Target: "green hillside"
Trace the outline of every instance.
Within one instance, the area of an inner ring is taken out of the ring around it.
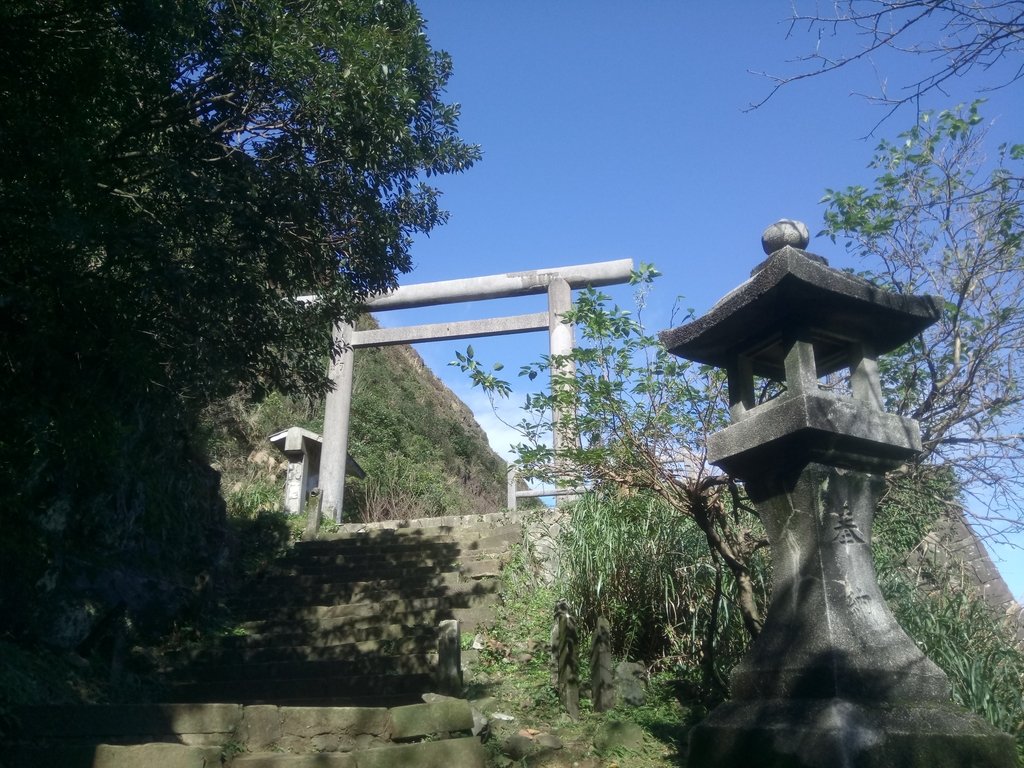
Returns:
[[[470,410],[426,367],[418,354],[410,347],[398,346],[359,350],[355,355],[354,385],[349,452],[367,473],[365,479],[348,478],[345,504],[347,519],[375,520],[493,511],[505,505],[505,462],[493,452]],[[222,473],[222,487],[231,512],[242,515],[278,508],[282,494],[285,460],[265,441],[268,435],[292,425],[323,432],[323,401],[310,402],[273,393],[256,404],[239,395],[217,404],[208,413],[208,449],[213,466]],[[376,327],[375,321],[367,315],[359,327]]]

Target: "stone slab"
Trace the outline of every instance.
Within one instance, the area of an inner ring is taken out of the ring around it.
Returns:
[[[430,703],[417,704],[393,708],[390,712],[391,720],[390,734],[392,739],[398,741],[427,737],[437,734],[472,731],[473,725],[472,711],[468,701],[460,699],[444,699]]]
[[[1017,768],[1013,738],[997,731],[982,720],[950,705],[919,706],[911,705],[874,706],[838,699],[818,700],[763,700],[755,702],[728,702],[715,709],[709,717],[691,731],[687,765],[693,768],[828,768],[853,765],[857,768]]]
[[[571,288],[598,287],[627,283],[634,265],[631,258],[591,263],[521,271],[467,278],[403,285],[390,292],[367,300],[365,306],[374,312],[479,300],[543,294],[552,282],[560,279],[566,281]]]
[[[150,766],[162,768],[213,768],[221,765],[221,750],[215,747],[198,747],[166,743],[153,743],[137,745],[97,745],[92,768],[139,768],[143,766]]]
[[[346,752],[375,743],[388,727],[388,710],[384,708],[368,707],[280,707],[282,734],[277,746],[289,751]]]
[[[279,707],[275,705],[250,705],[244,707],[243,718],[236,734],[237,741],[251,751],[262,751],[280,742],[283,735],[283,721]]]
[[[358,768],[355,755],[348,753],[285,754],[271,752],[242,755],[237,756],[227,764],[232,768]]]
[[[548,312],[542,312],[513,316],[507,316],[474,320],[460,321],[355,331],[352,336],[352,348],[360,348],[415,343],[438,340],[451,340],[523,333],[548,329],[549,321]]]
[[[199,734],[221,735],[234,733],[242,718],[242,706],[238,704],[215,704],[80,705],[55,705],[18,708],[18,716],[23,725],[22,736],[40,738],[69,738],[115,736],[122,740],[128,740],[134,736],[149,736]]]
[[[708,460],[732,474],[745,480],[769,474],[785,474],[807,460],[871,470],[892,468],[911,458],[921,450],[919,430],[915,421],[869,407],[858,401],[817,393],[800,395],[787,394],[749,411],[745,418],[708,437]]]
[[[425,528],[432,529],[445,528],[455,530],[495,527],[520,523],[522,519],[522,513],[497,512],[471,515],[420,518],[406,521],[393,520],[368,523],[347,523],[339,525],[336,533],[322,535],[320,541],[328,541],[348,538],[354,534],[378,531],[401,531]]]
[[[462,738],[395,746],[370,750],[356,754],[356,768],[487,768],[487,753],[480,741],[473,737]]]

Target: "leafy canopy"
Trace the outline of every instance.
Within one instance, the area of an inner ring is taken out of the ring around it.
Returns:
[[[757,551],[766,545],[764,534],[736,484],[706,461],[706,437],[726,425],[728,418],[725,377],[720,371],[686,362],[672,355],[645,330],[641,317],[647,291],[659,272],[644,263],[630,278],[636,289],[637,315],[611,303],[609,296],[591,288],[580,291],[562,321],[573,325],[580,338],[569,355],[544,356],[537,364],[525,366],[519,375],[533,379],[542,374],[550,376],[550,389],[527,397],[519,430],[525,441],[514,448],[518,455],[517,466],[523,475],[572,487],[583,484],[612,498],[639,495],[646,499],[657,498],[681,518],[692,520],[704,540],[710,573],[728,572],[728,594],[722,597],[723,579],[713,579],[719,592],[712,605],[726,599],[735,609],[749,635],[756,636],[761,629],[764,587],[759,570],[752,567]],[[499,396],[508,396],[512,387],[476,359],[471,347],[450,363],[467,373],[474,385]],[[705,653],[708,675],[715,669],[713,646],[721,618],[716,610],[705,616],[702,631],[710,644]],[[564,437],[558,450],[551,448],[551,436],[556,427]]]
[[[131,351],[133,361],[155,382],[190,398],[219,394],[239,383],[287,389],[323,387],[323,370],[313,353],[326,348],[330,320],[350,315],[361,296],[394,287],[396,274],[408,271],[410,237],[444,221],[435,192],[421,177],[467,169],[480,154],[456,136],[457,107],[439,98],[452,69],[448,56],[431,50],[416,6],[401,0],[208,2],[204,0],[118,0],[107,2],[12,0],[0,9],[7,40],[0,53],[0,132],[4,136],[5,162],[0,178],[0,238],[6,244],[2,280],[5,314],[26,337],[69,327],[99,337],[75,344],[81,350]],[[314,305],[295,303],[294,296],[316,293],[322,301]]]
[[[0,498],[6,539],[0,559],[10,565],[9,596],[32,607],[34,589],[60,589],[75,562],[114,553],[122,564],[159,570],[160,563],[199,563],[212,493],[194,437],[195,416],[206,403],[235,391],[323,393],[331,321],[352,316],[363,297],[395,286],[397,275],[410,269],[410,238],[445,221],[427,177],[471,167],[480,151],[457,136],[458,107],[441,98],[452,67],[446,54],[431,49],[418,8],[404,0],[9,0],[0,5],[0,126],[4,155],[0,170],[0,413],[5,429],[0,444]],[[312,304],[296,300],[306,293],[321,297]]]
[[[869,278],[899,292],[936,294],[945,301],[942,319],[901,350],[880,360],[888,410],[919,420],[926,457],[953,465],[969,491],[990,504],[989,527],[1004,533],[1008,523],[1020,525],[1024,410],[1024,356],[1024,165],[1024,145],[1002,146],[992,155],[986,154],[984,123],[977,103],[965,108],[921,115],[919,123],[893,141],[881,141],[870,167],[878,172],[874,184],[826,192],[825,232],[870,265]]]

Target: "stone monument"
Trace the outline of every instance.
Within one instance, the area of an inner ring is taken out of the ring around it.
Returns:
[[[948,680],[900,628],[879,591],[870,553],[872,525],[885,474],[921,452],[919,426],[913,420],[884,412],[876,357],[901,345],[938,319],[942,304],[936,297],[897,295],[828,265],[825,259],[807,252],[808,234],[803,224],[784,220],[768,228],[761,239],[768,258],[753,270],[750,279],[724,297],[703,318],[661,333],[661,340],[673,354],[727,370],[732,424],[708,439],[709,460],[743,482],[772,542],[773,594],[764,629],[732,676],[732,700],[715,709],[691,734],[689,765],[755,768],[914,767],[980,766],[1006,768],[1017,765],[1012,739],[951,703]],[[785,391],[769,402],[754,404],[755,376],[782,382]],[[846,387],[822,389],[820,377],[849,371]]]
[[[301,514],[312,491],[319,486],[320,461],[323,437],[297,425],[268,436],[268,441],[284,454],[288,460],[284,496],[284,508],[290,514],[296,515]],[[350,454],[346,454],[346,475],[361,478],[365,477],[365,472]]]

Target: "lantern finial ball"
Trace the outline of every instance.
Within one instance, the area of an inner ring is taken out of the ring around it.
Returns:
[[[781,219],[767,228],[763,233],[761,239],[764,252],[769,256],[787,245],[801,250],[806,249],[810,239],[808,229],[803,222],[787,219]]]

